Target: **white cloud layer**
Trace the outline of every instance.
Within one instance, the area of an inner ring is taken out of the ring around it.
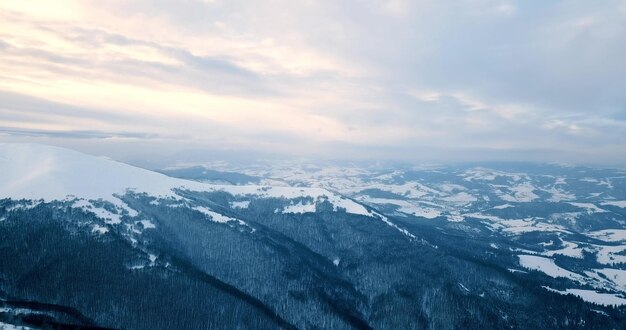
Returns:
[[[0,140],[45,142],[101,150],[114,156],[125,157],[150,150],[154,153],[185,149],[247,151],[286,156],[410,161],[523,160],[626,164],[626,21],[626,6],[623,1],[562,1],[540,2],[484,0],[440,1],[189,1],[15,1],[0,1]]]

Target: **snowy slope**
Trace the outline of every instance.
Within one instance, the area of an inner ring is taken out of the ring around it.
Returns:
[[[133,210],[128,208],[116,195],[123,195],[127,192],[144,193],[159,198],[180,199],[174,189],[197,191],[224,191],[236,196],[244,196],[258,198],[311,198],[315,201],[329,201],[336,211],[341,209],[348,213],[377,217],[362,205],[324,189],[318,188],[214,185],[174,178],[158,173],[132,166],[105,158],[92,156],[62,148],[33,144],[0,144],[0,198],[36,200],[100,200],[108,201],[133,215]]]
[[[171,189],[175,187],[192,186],[197,189],[202,188],[197,184],[190,184],[183,180],[173,179],[160,174],[99,157],[90,156],[69,150],[55,147],[30,144],[0,144],[0,195],[4,198],[39,200],[62,200],[73,197],[91,200],[100,198],[111,201],[114,194],[124,194],[127,189],[133,189],[139,192],[145,192],[154,196],[175,197]]]

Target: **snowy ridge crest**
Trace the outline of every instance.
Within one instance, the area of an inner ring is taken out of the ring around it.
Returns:
[[[243,186],[210,184],[174,178],[155,172],[115,161],[107,158],[93,156],[62,148],[35,144],[22,144],[0,143],[0,198],[20,199],[43,201],[76,201],[75,207],[84,209],[107,219],[110,224],[120,223],[119,215],[90,206],[88,202],[98,200],[108,202],[132,217],[138,214],[118,197],[130,192],[144,194],[162,199],[180,200],[185,198],[176,193],[177,190],[204,192],[224,191],[232,195],[259,198],[283,198],[288,199],[309,198],[315,201],[327,201],[332,204],[334,211],[343,210],[347,213],[365,216],[384,221],[406,234],[406,230],[402,230],[380,215],[375,215],[359,203],[322,188],[304,188],[300,187],[247,185]],[[305,204],[291,206],[282,212],[292,213],[315,212],[315,208]],[[215,214],[211,214],[214,219],[223,219]]]

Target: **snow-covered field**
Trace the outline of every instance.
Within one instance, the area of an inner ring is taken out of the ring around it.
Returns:
[[[518,255],[519,262],[522,267],[532,270],[536,270],[544,273],[549,276],[554,278],[561,277],[570,279],[579,282],[583,282],[585,281],[584,277],[579,274],[569,271],[556,265],[554,261],[548,258],[532,255]]]
[[[626,305],[626,298],[623,298],[615,294],[607,293],[602,293],[595,291],[591,290],[579,289],[568,289],[561,291],[547,287],[543,287],[550,291],[565,295],[570,294],[574,295],[581,298],[582,300],[593,303],[605,306],[615,306]]]

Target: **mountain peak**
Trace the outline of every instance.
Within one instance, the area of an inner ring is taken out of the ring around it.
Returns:
[[[63,148],[36,144],[21,144],[1,143],[0,148],[0,188],[3,197],[14,199],[41,200],[45,201],[82,199],[87,200],[103,200],[119,205],[119,200],[116,196],[125,194],[129,191],[146,194],[157,198],[176,199],[182,198],[176,191],[176,189],[206,192],[223,191],[235,196],[252,196],[262,198],[284,198],[288,199],[307,198],[313,199],[313,203],[305,204],[299,203],[287,208],[284,212],[298,213],[315,212],[315,202],[322,200],[330,202],[335,210],[343,209],[348,213],[370,216],[374,215],[362,205],[324,189],[317,188],[260,186],[252,185],[242,186],[209,184],[174,178],[155,172],[112,160],[107,158],[94,156]]]

